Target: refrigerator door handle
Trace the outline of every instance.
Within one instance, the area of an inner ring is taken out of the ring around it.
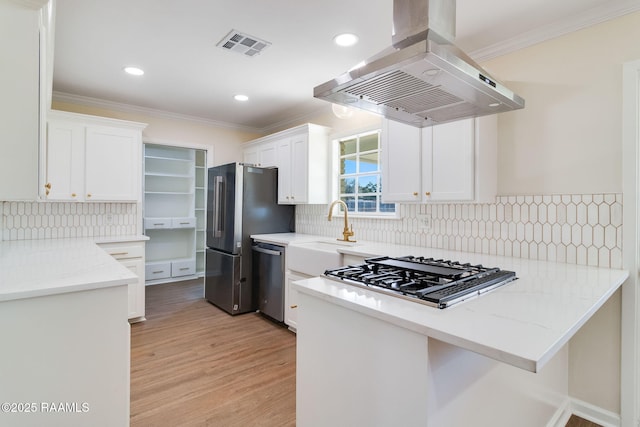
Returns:
[[[214,217],[214,237],[218,238],[222,237],[224,220],[224,208],[223,204],[224,200],[224,178],[221,176],[216,176],[214,180],[214,198],[215,202]]]

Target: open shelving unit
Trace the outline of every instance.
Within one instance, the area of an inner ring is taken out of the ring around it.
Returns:
[[[204,275],[206,187],[206,151],[194,149],[168,146],[146,143],[144,147],[144,204],[143,209],[145,234],[150,238],[146,245],[146,284],[154,284],[189,279]]]

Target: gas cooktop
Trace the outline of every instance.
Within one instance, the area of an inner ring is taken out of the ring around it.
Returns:
[[[475,265],[458,263],[454,261],[422,257],[406,256],[397,258],[383,257],[366,259],[364,264],[346,266],[325,271],[325,276],[332,279],[415,301],[440,308],[445,308],[466,299],[480,295],[516,279],[515,272]]]

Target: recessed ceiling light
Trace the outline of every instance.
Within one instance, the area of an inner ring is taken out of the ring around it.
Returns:
[[[144,72],[142,69],[135,67],[129,66],[124,68],[124,71],[129,74],[132,75],[136,76],[140,76],[144,74]]]
[[[234,98],[236,101],[240,101],[243,102],[248,101],[249,97],[245,95],[239,94],[237,95],[235,95]]]
[[[355,45],[358,41],[358,37],[354,34],[350,33],[344,33],[338,35],[334,37],[334,42],[339,46],[346,47]]]

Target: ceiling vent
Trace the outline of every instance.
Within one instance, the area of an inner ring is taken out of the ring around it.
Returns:
[[[246,56],[253,57],[261,53],[265,49],[271,45],[271,43],[238,31],[236,30],[232,30],[216,45],[225,50],[236,52]]]

